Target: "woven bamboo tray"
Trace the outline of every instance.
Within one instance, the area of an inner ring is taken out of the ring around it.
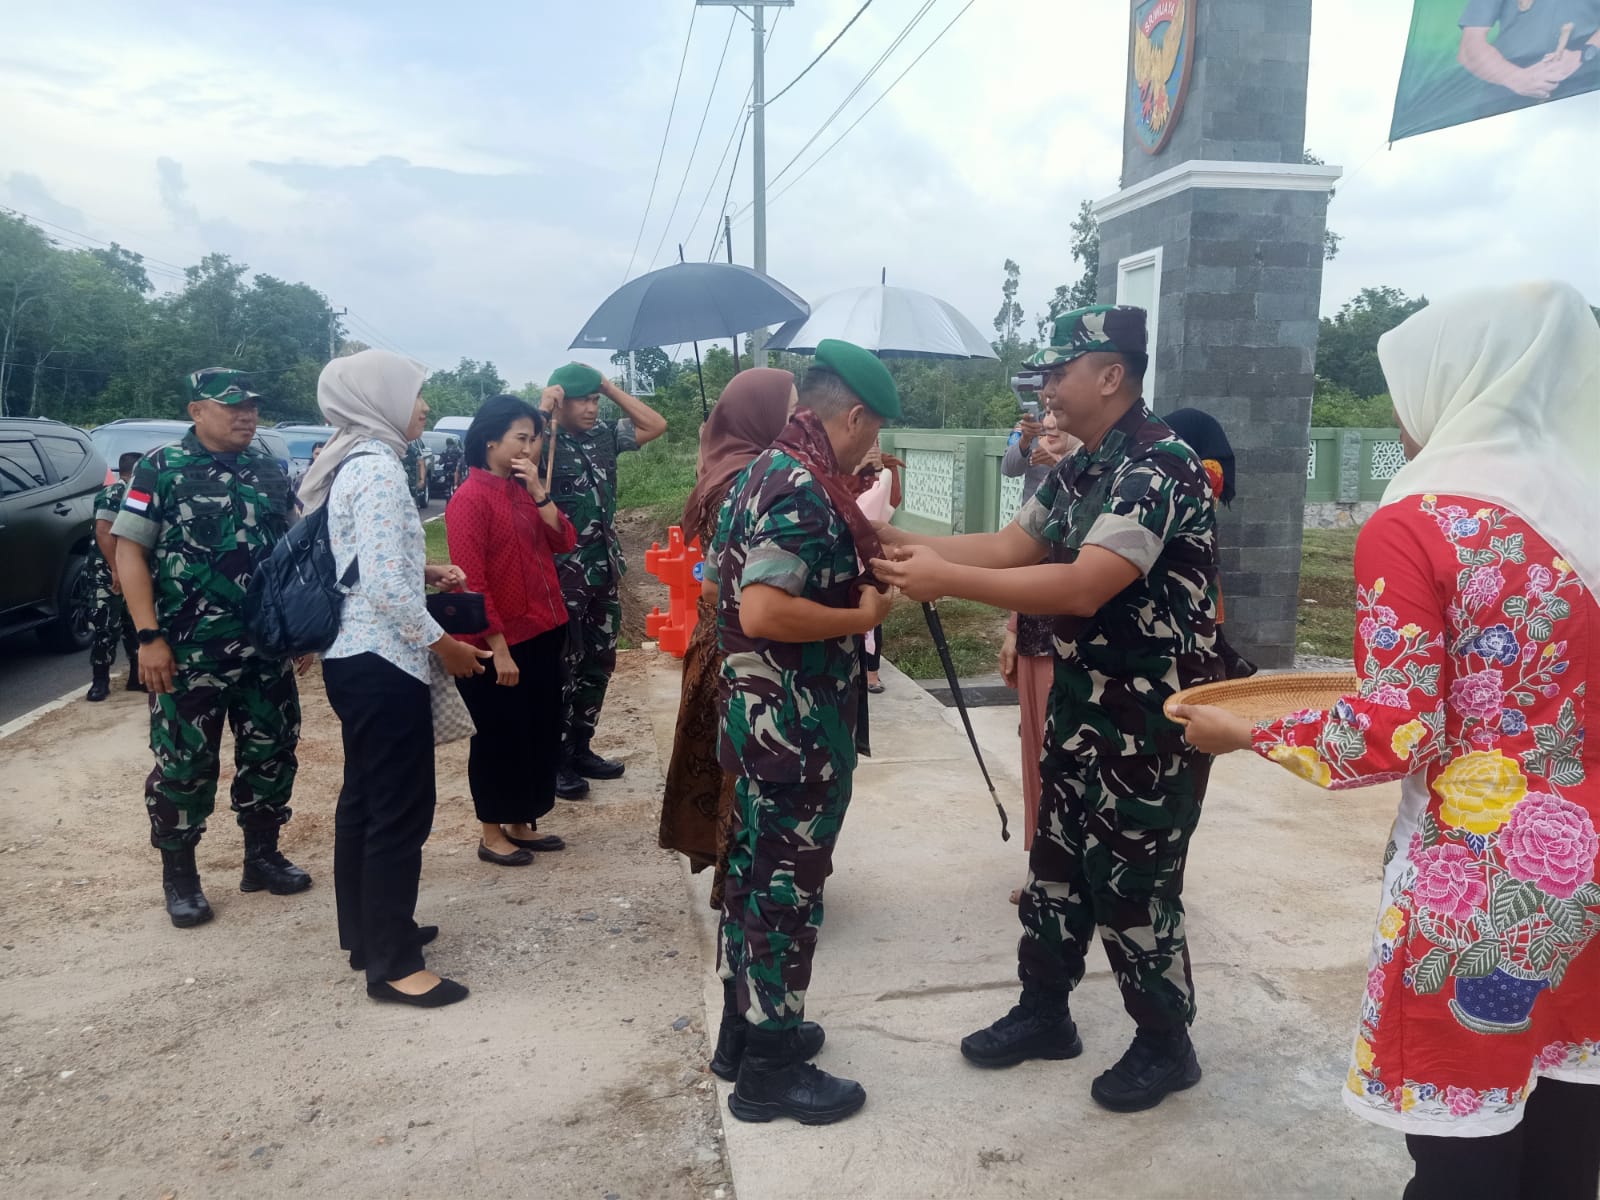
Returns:
[[[1308,673],[1258,675],[1250,678],[1199,685],[1179,692],[1166,702],[1169,713],[1172,705],[1208,705],[1220,707],[1237,716],[1256,722],[1308,709],[1327,710],[1341,697],[1356,694],[1359,689],[1359,677],[1353,672]]]

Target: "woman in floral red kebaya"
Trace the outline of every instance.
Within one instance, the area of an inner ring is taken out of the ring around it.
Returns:
[[[1345,1100],[1361,1116],[1404,1132],[1417,1169],[1405,1198],[1593,1200],[1600,1183],[1600,751],[1600,328],[1582,296],[1569,286],[1544,283],[1476,292],[1423,310],[1380,340],[1379,350],[1409,458],[1360,536],[1356,551],[1358,692],[1326,712],[1306,711],[1255,726],[1216,708],[1180,708],[1191,743],[1211,754],[1249,748],[1323,788],[1339,789],[1401,779],[1401,803],[1386,854],[1382,898]]]

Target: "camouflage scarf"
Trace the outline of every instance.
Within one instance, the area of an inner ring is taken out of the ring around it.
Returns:
[[[885,590],[872,574],[868,565],[872,559],[883,556],[881,542],[871,523],[856,504],[857,488],[852,477],[839,474],[836,456],[821,419],[811,410],[802,408],[796,411],[773,445],[798,461],[821,485],[836,512],[849,528],[861,567],[863,582]]]

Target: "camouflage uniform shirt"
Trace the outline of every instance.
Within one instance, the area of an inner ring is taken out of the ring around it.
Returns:
[[[556,558],[563,591],[570,597],[575,590],[602,589],[619,581],[627,566],[614,527],[616,507],[617,459],[622,453],[639,449],[632,419],[624,418],[614,422],[599,422],[591,429],[577,435],[561,429],[556,439],[551,494],[577,531],[575,549]]]
[[[100,490],[95,499],[93,519],[97,522],[103,520],[114,524],[120,510],[123,498],[128,486],[119,478],[114,478],[112,482]],[[98,537],[91,540],[89,556],[91,565],[105,561],[99,547]]]
[[[756,458],[732,484],[706,564],[706,577],[718,586],[718,641],[723,654],[724,719],[719,744],[720,766],[731,775],[771,782],[828,781],[847,777],[856,765],[858,638],[850,637],[807,643],[785,643],[745,636],[739,620],[742,587],[759,583],[835,608],[851,607],[858,570],[853,538],[818,481],[794,458],[774,447]]]
[[[251,448],[239,453],[232,465],[204,449],[192,427],[179,443],[150,452],[136,467],[111,532],[151,550],[155,609],[180,667],[192,659],[231,660],[256,655],[243,618],[243,599],[256,564],[286,534],[290,501],[288,481],[275,461]]]
[[[1094,451],[1084,449],[1060,463],[1019,514],[1017,521],[1030,536],[1049,544],[1051,561],[1071,563],[1084,546],[1102,546],[1139,567],[1144,574],[1089,618],[1058,616],[1054,627],[1055,678],[1048,707],[1055,745],[1072,752],[1118,755],[1180,754],[1185,748],[1180,728],[1165,717],[1161,706],[1176,690],[1221,677],[1215,648],[1217,581],[1214,505],[1205,473],[1193,451],[1140,403],[1119,420]]]

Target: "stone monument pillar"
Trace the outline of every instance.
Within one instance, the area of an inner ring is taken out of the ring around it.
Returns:
[[[1209,412],[1224,425],[1237,456],[1238,496],[1219,524],[1220,557],[1229,637],[1236,647],[1263,667],[1291,667],[1296,647],[1297,595],[1327,201],[1341,170],[1302,162],[1312,0],[1133,0],[1121,191],[1094,206],[1100,225],[1100,300],[1143,306],[1151,313],[1152,359],[1145,394],[1158,414],[1189,405]]]

